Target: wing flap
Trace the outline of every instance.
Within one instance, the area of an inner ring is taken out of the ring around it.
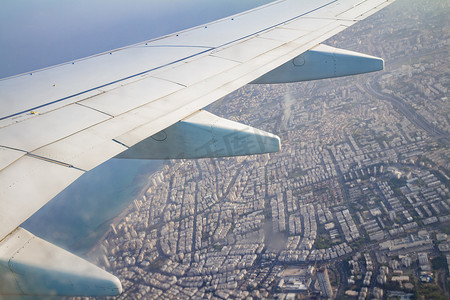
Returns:
[[[83,171],[40,159],[25,155],[0,172],[0,197],[1,201],[0,220],[0,240],[13,230],[51,199],[85,172]]]
[[[94,129],[83,131],[54,143],[32,152],[32,154],[58,161],[63,163],[85,171],[88,171],[123,151],[124,151],[128,148],[123,145],[115,141],[104,134],[93,132]]]

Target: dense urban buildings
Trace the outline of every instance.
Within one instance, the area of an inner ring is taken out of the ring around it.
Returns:
[[[268,298],[287,299],[323,298],[354,299],[390,299],[395,297],[433,299],[449,299],[450,225],[450,148],[449,104],[450,72],[449,50],[450,32],[448,18],[449,2],[445,0],[412,1],[398,0],[386,9],[329,40],[326,44],[383,57],[387,64],[384,72],[345,78],[284,85],[246,86],[208,108],[211,112],[280,135],[283,144],[281,153],[233,158],[168,161],[162,170],[152,175],[146,190],[111,226],[111,230],[92,252],[92,257],[121,279],[125,292],[117,299],[264,299]]]

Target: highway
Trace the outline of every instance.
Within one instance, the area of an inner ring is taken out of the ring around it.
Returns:
[[[424,130],[430,137],[434,139],[448,147],[450,144],[450,139],[448,134],[441,129],[429,123],[424,117],[417,113],[413,107],[407,103],[402,99],[389,94],[382,93],[378,91],[377,92],[378,88],[372,88],[372,82],[368,81],[364,86],[365,90],[371,95],[379,99],[389,101],[393,106],[397,110],[402,114],[413,124],[417,127]]]

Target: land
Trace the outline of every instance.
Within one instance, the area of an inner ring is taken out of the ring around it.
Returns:
[[[250,85],[242,88],[207,108],[210,112],[280,135],[283,149],[275,154],[232,158],[168,161],[162,170],[150,176],[148,187],[111,226],[110,230],[94,249],[96,263],[120,277],[125,292],[116,299],[162,299],[175,298],[210,299],[298,299],[311,298],[394,299],[401,297],[420,299],[448,299],[450,295],[450,191],[449,106],[450,70],[449,50],[450,32],[448,18],[449,2],[444,0],[413,1],[399,0],[387,8],[329,40],[325,44],[383,57],[387,65],[384,72],[337,79],[282,85]]]

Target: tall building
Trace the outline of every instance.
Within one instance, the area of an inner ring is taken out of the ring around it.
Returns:
[[[332,298],[333,294],[332,289],[329,278],[327,268],[326,267],[319,269],[317,272],[317,277],[320,287],[322,293],[324,297],[331,298]]]

